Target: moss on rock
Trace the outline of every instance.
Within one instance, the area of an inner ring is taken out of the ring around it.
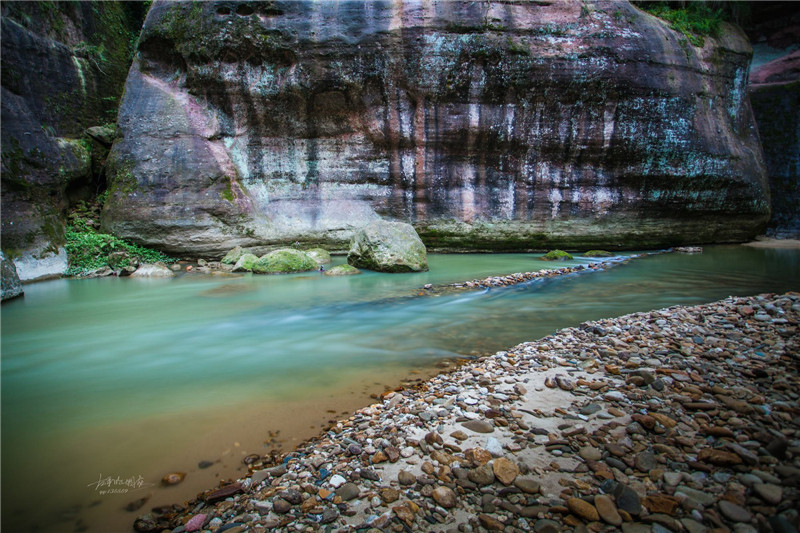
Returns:
[[[237,246],[230,250],[224,257],[221,261],[224,264],[236,264],[239,260],[245,253],[241,246]]]
[[[306,254],[310,256],[319,265],[328,264],[331,262],[331,258],[330,254],[327,250],[320,248],[314,248],[306,251]]]
[[[590,250],[583,253],[584,258],[585,257],[612,257],[614,254],[610,252],[603,250]]]
[[[255,273],[273,274],[301,272],[316,269],[318,265],[309,255],[302,251],[287,248],[273,251],[261,257],[253,265],[251,270]]]
[[[254,266],[259,259],[256,255],[249,253],[243,253],[236,262],[233,268],[233,272],[252,272]]]
[[[541,257],[542,260],[549,261],[557,261],[572,260],[573,256],[567,252],[560,250],[553,250]]]
[[[347,276],[361,274],[361,270],[358,269],[348,264],[344,264],[333,267],[329,270],[325,272],[325,275],[334,277]]]

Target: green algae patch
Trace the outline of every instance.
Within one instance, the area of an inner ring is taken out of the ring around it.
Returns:
[[[361,270],[358,269],[348,264],[344,264],[333,267],[329,270],[324,273],[326,276],[337,277],[355,275],[362,274]]]
[[[560,250],[553,250],[541,257],[542,260],[549,261],[559,261],[572,260],[573,256],[567,252]]]
[[[614,254],[610,252],[603,250],[590,250],[582,254],[585,257],[610,257],[614,256]]]
[[[292,249],[280,249],[269,253],[258,259],[252,267],[252,271],[255,273],[274,274],[302,272],[316,269],[318,265],[314,259],[304,252]]]

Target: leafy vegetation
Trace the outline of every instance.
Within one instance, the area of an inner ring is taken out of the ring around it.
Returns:
[[[690,2],[680,7],[675,7],[669,2],[644,2],[639,6],[649,13],[668,22],[673,29],[684,34],[693,46],[703,47],[705,43],[704,36],[719,37],[722,23],[726,17],[721,9],[712,9],[706,2]]]
[[[162,262],[171,263],[177,261],[160,252],[133,244],[109,234],[98,233],[99,225],[97,221],[102,204],[107,197],[107,193],[103,193],[93,202],[80,202],[69,216],[69,221],[66,230],[66,249],[68,256],[68,266],[67,275],[74,276],[84,275],[90,272],[104,267],[119,268],[129,266],[135,262],[146,263]],[[128,255],[115,262],[113,267],[109,264],[109,255],[117,252],[124,252]]]

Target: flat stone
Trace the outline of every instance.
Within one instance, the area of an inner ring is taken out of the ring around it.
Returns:
[[[591,446],[582,446],[579,451],[579,456],[586,460],[598,461],[602,459],[602,452],[598,448]]]
[[[479,486],[484,486],[489,485],[494,482],[495,476],[492,467],[487,464],[470,470],[468,474],[468,479]]]
[[[495,476],[501,483],[507,486],[512,484],[519,474],[519,469],[515,463],[503,457],[494,460],[492,468]]]
[[[689,518],[683,518],[678,521],[687,529],[688,533],[707,533],[709,528],[693,519]]]
[[[538,494],[540,490],[540,483],[532,478],[526,477],[517,477],[514,481],[514,486],[515,486],[524,492],[528,494]]]
[[[596,495],[594,501],[595,507],[600,517],[607,523],[612,525],[619,526],[622,524],[622,519],[612,499],[606,495]]]
[[[396,501],[400,498],[400,491],[396,489],[388,487],[384,487],[379,490],[379,495],[382,501],[386,503],[392,503]]]
[[[644,451],[637,454],[634,459],[634,463],[637,470],[641,472],[646,473],[654,469],[658,466],[655,456],[652,451]]]
[[[505,524],[491,516],[486,514],[479,514],[478,519],[481,525],[485,528],[490,531],[503,531],[505,528]]]
[[[591,504],[579,498],[569,498],[566,503],[569,510],[573,513],[585,520],[590,521],[596,521],[600,519],[597,509]]]
[[[752,487],[754,492],[762,499],[766,502],[772,505],[776,505],[780,503],[782,499],[783,493],[782,487],[768,483],[759,483],[761,484],[756,484]]]
[[[614,490],[614,495],[616,499],[617,508],[633,515],[639,515],[642,509],[641,500],[638,494],[631,488],[623,483],[619,483]]]
[[[398,474],[398,481],[401,485],[406,486],[413,485],[416,481],[416,476],[413,474],[405,470],[401,470]]]
[[[546,519],[538,519],[534,524],[534,531],[537,533],[558,533],[560,530],[559,523],[552,520]]]
[[[494,430],[494,426],[488,422],[481,420],[471,420],[463,423],[462,424],[463,427],[477,433],[492,433]]]
[[[329,483],[332,487],[337,488],[346,483],[346,479],[342,476],[338,474],[335,474],[330,478]]]
[[[714,495],[706,493],[702,491],[691,488],[684,485],[680,485],[676,488],[675,493],[682,493],[700,504],[704,506],[710,506],[716,501],[716,497]]]
[[[742,463],[742,459],[737,454],[714,448],[704,448],[697,456],[698,461],[700,461],[718,466],[732,466]]]
[[[447,509],[455,507],[457,503],[457,498],[455,492],[451,489],[447,487],[443,486],[438,486],[433,492],[432,496],[435,501],[444,508]]]
[[[660,513],[668,515],[673,515],[679,506],[679,501],[674,497],[662,494],[649,494],[643,501],[643,505],[652,513]]]
[[[721,514],[730,520],[736,522],[749,522],[753,519],[753,515],[746,509],[734,503],[727,500],[719,500],[718,506]]]
[[[291,510],[292,506],[289,502],[281,498],[275,498],[273,501],[273,511],[278,514],[284,514]]]

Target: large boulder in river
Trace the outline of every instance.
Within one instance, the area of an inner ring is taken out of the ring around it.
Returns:
[[[0,252],[0,301],[4,301],[22,295],[23,289],[14,264],[12,260],[7,260],[2,252]]]
[[[273,251],[259,258],[252,267],[253,273],[275,274],[300,272],[313,270],[318,267],[317,263],[303,251],[288,248]]]
[[[428,270],[426,248],[412,226],[401,222],[393,222],[380,220],[372,223],[358,231],[352,240],[347,260],[351,266],[377,271],[395,273],[404,272],[416,272]]]
[[[121,132],[109,157],[110,196],[102,217],[102,230],[177,255],[221,256],[234,244],[253,249],[311,243],[342,250],[357,229],[380,217],[412,223],[431,250],[618,249],[746,240],[762,231],[769,215],[764,165],[745,86],[752,49],[745,35],[733,25],[723,24],[719,38],[706,37],[703,46],[695,46],[682,33],[625,1],[374,1],[176,2],[155,0],[148,12],[118,118]]]

